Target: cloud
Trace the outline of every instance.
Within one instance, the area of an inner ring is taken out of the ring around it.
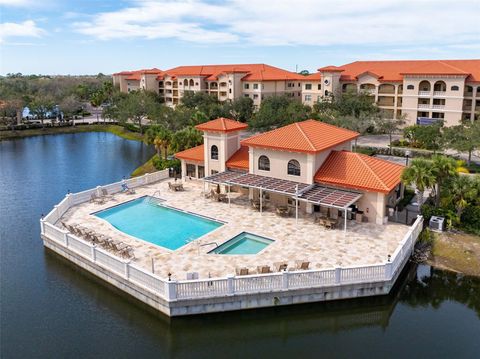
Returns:
[[[146,0],[132,0],[127,7],[114,11],[98,13],[85,21],[73,23],[76,31],[102,40],[129,38],[151,39],[171,38],[200,43],[237,43],[261,46],[285,46],[308,45],[314,46],[355,45],[419,46],[429,44],[465,44],[478,43],[480,39],[476,25],[480,10],[480,6],[477,0],[459,0],[454,2],[450,0],[337,0],[333,1],[303,0],[252,1],[248,0],[232,0],[221,2],[215,2],[207,0],[156,1]]]
[[[33,2],[30,0],[0,0],[0,5],[4,6],[8,6],[23,7],[30,5]]]
[[[5,22],[7,23],[0,23],[0,43],[4,43],[6,39],[13,37],[41,37],[45,32],[44,30],[36,26],[35,22],[31,20],[26,20],[26,21],[19,23]]]

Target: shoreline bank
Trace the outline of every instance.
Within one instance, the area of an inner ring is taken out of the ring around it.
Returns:
[[[90,124],[88,125],[81,125],[61,127],[51,127],[31,129],[12,131],[0,131],[0,141],[18,139],[35,136],[76,133],[91,132],[108,132],[128,140],[141,141],[143,140],[143,136],[139,133],[130,131],[119,125],[105,124]]]

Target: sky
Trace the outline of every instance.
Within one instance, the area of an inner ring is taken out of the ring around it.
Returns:
[[[480,58],[480,0],[229,0],[225,1],[209,0],[80,0],[0,0],[0,74],[20,72],[24,74],[108,74],[124,70],[156,67],[163,70],[182,65],[249,63],[265,63],[292,71],[305,69],[311,72],[322,66],[343,64],[359,60],[419,59],[461,59]]]

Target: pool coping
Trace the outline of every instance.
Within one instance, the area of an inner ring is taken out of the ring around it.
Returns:
[[[241,230],[240,232],[236,234],[232,237],[223,242],[215,248],[207,252],[207,254],[212,255],[217,255],[226,256],[224,255],[233,256],[254,256],[259,254],[265,251],[269,246],[274,244],[276,242],[275,240],[262,235],[259,235],[253,232],[244,230]],[[218,253],[214,253],[215,250],[231,241],[232,241],[243,233],[253,235],[255,236],[269,241],[272,242],[267,245],[257,253],[243,254],[234,254]]]
[[[111,209],[143,198],[150,197],[160,199],[164,202],[168,201],[159,197],[155,197],[147,195],[144,195],[114,205],[110,207],[105,208],[98,211],[89,213],[89,215],[99,220],[104,222],[108,225],[114,230],[134,240],[138,240],[148,245],[152,245],[160,248],[167,251],[167,252],[172,253],[193,243],[200,239],[221,229],[225,225],[229,222],[220,220],[214,219],[210,217],[198,214],[194,212],[184,210],[171,206],[167,205],[164,203],[161,204],[157,203],[158,206],[167,208],[168,209],[198,217],[212,221],[221,224],[218,227],[189,242],[187,242],[183,245],[175,249],[171,249],[148,241],[144,239],[137,237],[120,230],[107,220],[95,214],[106,211]]]

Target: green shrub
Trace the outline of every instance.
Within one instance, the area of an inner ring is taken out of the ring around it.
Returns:
[[[170,160],[166,160],[157,156],[154,156],[152,160],[153,164],[157,170],[162,170],[168,168],[174,168],[175,171],[179,172],[180,170],[181,165],[180,160],[176,159]]]
[[[431,204],[427,203],[421,206],[421,213],[424,218],[427,224],[432,216],[437,216],[444,217],[446,222],[446,227],[449,229],[455,225],[459,223],[459,220],[454,209],[452,208],[436,208]]]
[[[472,232],[478,234],[480,234],[480,206],[476,206],[470,205],[465,208],[462,214],[461,219],[461,226],[467,230],[467,231]]]

